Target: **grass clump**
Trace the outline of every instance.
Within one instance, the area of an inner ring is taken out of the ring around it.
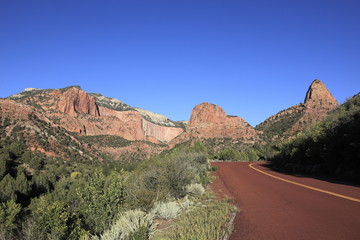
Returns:
[[[153,222],[153,214],[147,214],[142,211],[138,209],[136,210],[130,210],[121,215],[119,219],[107,230],[102,234],[100,238],[94,237],[93,236],[92,240],[100,239],[98,240],[136,240],[149,239],[154,233],[156,228]]]
[[[167,232],[163,233],[157,234],[154,239],[159,240],[187,240],[191,239],[204,240],[219,240],[232,230],[228,225],[229,220],[230,216],[234,211],[234,207],[226,200],[216,201],[213,200],[209,202],[206,202],[183,213],[176,220],[174,224]]]
[[[191,196],[198,196],[202,195],[205,191],[205,189],[201,184],[197,183],[193,183],[189,185],[186,188],[187,193]]]
[[[167,220],[171,219],[176,218],[181,209],[177,203],[176,201],[171,201],[169,202],[164,202],[156,203],[154,208],[152,211],[155,215],[157,217],[161,219],[165,219]]]

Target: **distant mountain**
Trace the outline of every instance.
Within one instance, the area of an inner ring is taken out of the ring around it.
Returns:
[[[166,142],[171,140],[183,131],[185,127],[183,123],[173,121],[162,115],[153,113],[152,112],[132,107],[116,99],[103,96],[100,94],[89,94],[85,92],[78,86],[72,86],[67,88],[42,90],[38,89],[27,89],[23,92],[9,97],[9,99],[36,107],[41,112],[60,126],[71,132],[75,132],[81,135],[91,136],[96,135],[114,135],[133,141],[137,140],[155,142],[153,143]]]
[[[304,102],[293,106],[274,115],[268,118],[263,122],[258,125],[255,129],[262,133],[262,137],[267,141],[278,140],[294,135],[311,126],[316,122],[324,119],[329,112],[339,105],[338,103],[324,84],[320,80],[316,79],[311,84],[306,94]]]
[[[118,159],[128,155],[140,154],[144,157],[161,152],[166,146],[165,144],[184,131],[185,127],[184,123],[173,121],[162,115],[141,109],[132,107],[118,100],[93,93],[87,93],[78,86],[72,86],[60,89],[39,89],[29,88],[18,94],[13,95],[5,99],[0,99],[1,115],[1,122],[8,122],[5,135],[11,135],[14,127],[21,126],[22,131],[27,132],[23,129],[36,129],[36,133],[24,133],[22,138],[32,150],[43,152],[48,156],[53,156],[70,158],[76,154],[88,154],[99,159],[109,155],[113,158]],[[48,133],[47,124],[57,131],[61,131],[62,138],[67,138],[66,143]],[[38,118],[46,124],[37,124]],[[14,119],[9,124],[8,118]],[[37,138],[31,137],[35,134]],[[24,122],[18,124],[20,120]],[[74,153],[69,155],[69,151]]]
[[[66,156],[69,151],[82,156],[89,155],[83,158],[103,158],[109,155],[118,159],[125,155],[139,153],[149,156],[180,143],[200,139],[215,152],[224,148],[234,148],[241,149],[244,145],[250,146],[256,143],[262,143],[286,138],[294,135],[324,118],[338,103],[323,83],[319,80],[314,80],[307,91],[304,102],[282,111],[270,117],[254,128],[240,117],[227,115],[222,108],[214,104],[202,103],[194,107],[189,121],[174,121],[162,115],[138,108],[134,108],[119,100],[96,93],[87,93],[78,86],[74,86],[58,89],[41,89],[29,88],[20,93],[11,96],[6,99],[0,99],[1,123],[7,124],[3,133],[4,137],[9,136],[20,127],[25,132],[21,136],[32,150],[44,152],[49,156]]]
[[[235,116],[228,116],[221,107],[216,105],[205,102],[198,105],[192,110],[191,118],[186,127],[186,131],[181,134],[172,141],[178,143],[186,141],[193,139],[209,139],[224,138],[237,139],[244,143],[255,143],[258,139],[258,135],[254,128],[249,125],[245,120],[239,117]]]

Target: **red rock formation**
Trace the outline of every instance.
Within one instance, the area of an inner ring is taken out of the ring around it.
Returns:
[[[324,83],[322,83],[319,79],[315,79],[310,86],[306,94],[305,99],[304,101],[305,105],[323,105],[318,107],[326,107],[326,105],[332,106],[336,106],[339,104],[338,103],[327,88]]]
[[[60,111],[70,115],[75,116],[79,113],[83,113],[88,114],[92,116],[100,116],[98,107],[95,101],[94,97],[91,96],[85,92],[77,88],[73,87],[64,92],[60,95],[60,98],[58,104],[58,108]]]
[[[228,118],[225,113],[223,109],[218,106],[214,104],[210,104],[206,102],[198,105],[193,109],[190,120],[187,126],[187,128],[192,128],[204,123],[222,123],[226,122]]]
[[[33,113],[33,109],[29,106],[7,99],[0,99],[0,113],[1,113],[0,117],[3,118],[15,119],[24,120],[28,119],[29,114]]]
[[[98,106],[94,97],[76,87],[70,87],[64,89],[50,90],[34,92],[34,94],[29,94],[30,91],[25,92],[28,94],[18,94],[12,98],[24,103],[38,106],[43,110],[43,114],[49,118],[55,120],[62,127],[69,131],[78,133],[82,135],[113,135],[122,137],[129,140],[137,140],[150,141],[155,143],[162,142],[167,142],[171,140],[181,133],[183,129],[179,127],[170,127],[157,124],[148,121],[136,110],[119,111],[103,107]]]
[[[246,121],[239,117],[233,117],[227,116],[223,109],[216,105],[207,103],[201,103],[194,108],[192,112],[191,118],[188,124],[185,132],[176,138],[172,144],[174,144],[194,138],[234,138],[232,139],[242,138],[246,142],[253,142],[257,137],[257,133]]]

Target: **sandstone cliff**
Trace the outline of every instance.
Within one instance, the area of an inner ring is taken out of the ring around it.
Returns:
[[[227,116],[223,109],[216,105],[205,102],[198,105],[192,110],[191,118],[186,127],[186,131],[173,140],[173,144],[189,140],[195,138],[205,139],[212,138],[223,138],[242,139],[243,142],[248,143],[253,143],[257,138],[257,134],[255,130],[243,119],[239,117],[231,116]]]
[[[72,116],[76,116],[79,114],[77,113],[82,113],[97,117],[100,116],[98,107],[93,96],[91,96],[85,92],[77,88],[71,88],[66,91],[62,92],[59,97],[58,108],[61,112],[63,112]]]
[[[28,89],[21,93],[12,96],[9,98],[29,105],[36,106],[46,116],[67,130],[82,135],[113,135],[122,137],[129,140],[135,140],[150,141],[155,143],[162,142],[168,142],[184,131],[183,123],[177,123],[159,114],[155,114],[145,110],[132,108],[118,100],[111,98],[105,97],[99,94],[89,94],[80,89],[81,88],[77,86],[60,89],[50,89],[46,90],[36,89]]]

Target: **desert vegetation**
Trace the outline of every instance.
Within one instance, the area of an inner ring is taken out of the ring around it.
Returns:
[[[218,228],[224,225],[232,210],[228,203],[212,204],[213,200],[207,202],[207,206],[198,206],[204,193],[204,188],[209,182],[208,172],[210,168],[206,146],[198,142],[181,145],[171,150],[143,161],[135,161],[135,165],[129,168],[126,162],[106,160],[100,161],[92,161],[81,158],[63,159],[59,157],[47,157],[40,153],[31,152],[17,134],[1,139],[0,145],[0,239],[148,239],[155,236],[156,231],[156,218],[171,222],[171,232],[177,234],[176,238],[171,237],[166,239],[184,239],[189,228],[184,225],[189,223],[187,219],[194,219],[192,226],[197,229],[207,226],[207,222],[200,221],[200,216],[218,220]],[[113,144],[123,144],[123,139],[114,139],[104,136],[102,141],[109,141]],[[62,131],[54,129],[58,137],[62,136]],[[161,231],[165,238],[169,232]],[[3,122],[1,126],[2,131],[7,123]],[[216,239],[205,236],[200,239]],[[96,139],[88,138],[90,142]]]

